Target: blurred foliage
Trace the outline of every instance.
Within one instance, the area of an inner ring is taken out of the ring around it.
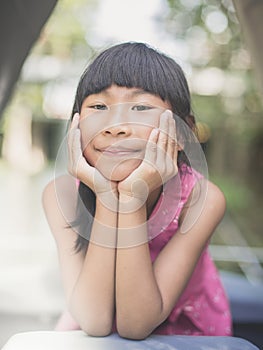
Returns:
[[[211,148],[215,148],[212,142],[220,140],[219,148],[225,142],[230,146],[242,144],[242,150],[256,147],[255,142],[258,138],[263,136],[263,111],[262,98],[260,94],[249,52],[247,49],[233,5],[231,0],[205,0],[201,1],[191,0],[167,0],[169,7],[166,23],[166,30],[173,38],[180,38],[189,44],[189,61],[192,67],[193,75],[197,72],[211,68],[225,80],[221,90],[216,93],[199,94],[196,89],[192,91],[193,106],[196,117],[207,124],[211,129]],[[239,167],[235,160],[240,158],[238,147],[222,147],[223,151],[229,153],[220,157],[224,160],[227,156],[233,158],[227,170],[234,177],[240,179],[243,175],[244,185],[249,183],[246,178],[246,172],[241,176],[234,170]],[[226,168],[226,164],[221,164],[211,169],[212,173],[224,175]],[[247,167],[251,165],[249,161],[249,151],[246,158],[242,155]],[[209,156],[208,162],[214,157],[213,151]],[[201,55],[197,52],[201,48]],[[211,163],[215,164],[215,159]]]
[[[34,48],[34,54],[45,55],[50,55],[59,57],[62,59],[66,59],[70,58],[73,59],[82,54],[82,48],[87,49],[88,44],[85,38],[86,32],[88,28],[87,24],[88,22],[83,25],[82,14],[86,12],[86,9],[91,10],[93,5],[93,1],[77,0],[60,0],[51,16]]]
[[[227,204],[227,209],[231,211],[232,212],[236,210],[241,210],[247,208],[247,206],[249,206],[253,205],[253,195],[252,191],[241,183],[236,181],[235,179],[231,178],[226,175],[227,176],[219,178],[215,177],[211,178],[211,180],[215,183],[219,184],[225,195]]]
[[[166,26],[166,31],[175,38],[180,38],[188,43],[190,51],[189,60],[193,70],[198,70],[210,67],[215,67],[221,70],[230,78],[227,82],[233,83],[233,87],[231,92],[231,86],[225,86],[221,92],[213,96],[202,96],[193,94],[193,99],[196,110],[200,110],[202,114],[202,119],[209,123],[214,127],[225,122],[230,126],[229,120],[231,120],[233,131],[240,133],[245,128],[249,127],[249,134],[253,137],[253,128],[258,129],[257,123],[262,123],[262,99],[258,91],[258,86],[255,80],[255,73],[251,64],[250,55],[246,47],[235,12],[232,1],[228,0],[221,1],[215,0],[205,0],[201,1],[191,0],[182,1],[176,0],[167,0],[170,10],[167,15]],[[244,84],[244,91],[238,90],[236,85],[237,83]],[[199,45],[202,48],[203,52],[196,54]],[[238,126],[236,129],[236,123],[238,120]]]
[[[211,179],[222,189],[226,197],[228,210],[252,246],[263,245],[262,234],[262,215],[263,205],[262,201],[263,191],[262,181],[263,169],[263,116],[262,93],[259,88],[250,54],[248,50],[231,0],[167,0],[169,7],[165,26],[167,31],[172,38],[180,38],[189,48],[189,60],[193,78],[201,71],[209,70],[216,73],[215,78],[225,79],[221,89],[214,93],[198,93],[198,86],[192,85],[192,101],[194,113],[198,121],[209,127],[211,136],[206,147],[206,152],[210,175]],[[213,85],[216,80],[212,79],[207,83]]]

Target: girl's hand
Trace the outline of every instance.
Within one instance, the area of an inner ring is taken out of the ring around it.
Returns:
[[[120,195],[122,194],[131,198],[135,198],[143,204],[147,199],[150,193],[161,186],[171,178],[176,175],[178,171],[177,162],[177,157],[178,151],[176,139],[176,131],[175,122],[172,115],[172,112],[167,110],[160,116],[159,129],[153,129],[149,137],[146,147],[145,155],[143,160],[139,167],[132,172],[127,178],[118,184],[118,190]]]
[[[89,164],[84,157],[81,147],[81,135],[79,127],[79,115],[80,114],[76,113],[73,118],[71,126],[68,135],[68,159],[69,157],[68,169],[69,173],[91,188],[94,193],[101,198],[109,195],[110,198],[116,200],[117,190],[117,183],[108,180],[94,167]]]

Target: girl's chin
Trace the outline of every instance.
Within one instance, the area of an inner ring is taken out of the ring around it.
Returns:
[[[116,170],[110,173],[106,171],[101,171],[102,174],[107,180],[116,182],[120,182],[127,178],[131,173],[133,171],[127,172],[129,171],[122,171]]]
[[[116,174],[112,175],[111,177],[107,177],[105,174],[104,176],[107,180],[115,182],[120,182],[127,178],[130,175],[125,175],[127,176],[119,174],[114,175]]]
[[[103,176],[108,180],[116,182],[120,182],[124,180],[138,167],[141,162],[141,160],[134,162],[133,160],[133,164],[127,164],[128,162],[125,164],[124,163],[119,165],[114,168],[108,169],[110,168],[99,169]]]

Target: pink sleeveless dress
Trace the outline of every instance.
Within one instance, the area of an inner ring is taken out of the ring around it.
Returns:
[[[208,250],[208,246],[206,246],[184,291],[166,320],[159,326],[155,329],[154,334],[167,335],[179,334],[184,335],[195,335],[226,336],[232,335],[232,322],[229,304],[217,270],[212,260]],[[202,176],[192,169],[183,164],[178,175],[170,180],[164,185],[163,192],[158,201],[148,221],[148,225],[149,245],[152,263],[154,262],[159,253],[177,231],[179,226],[179,221],[180,214],[191,193],[193,188]],[[65,312],[61,317],[56,327],[56,330],[68,330],[79,329],[78,325],[72,318],[69,313]],[[116,331],[115,323],[112,331]]]
[[[206,246],[184,291],[169,316],[154,332],[156,334],[170,335],[174,334],[193,335],[216,335],[227,336],[232,335],[232,322],[229,304],[217,270]],[[149,220],[148,225],[149,234],[154,238],[149,242],[150,252],[153,263],[159,253],[178,229],[178,222],[181,211],[187,201],[192,190],[195,185],[202,176],[187,166],[183,166],[180,171],[180,175],[165,183],[163,193],[156,206]]]

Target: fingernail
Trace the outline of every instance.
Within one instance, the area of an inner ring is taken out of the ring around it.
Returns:
[[[77,123],[79,123],[79,118],[80,120],[79,116],[80,117],[78,113],[76,113],[73,115],[72,122]]]
[[[167,118],[172,116],[172,112],[169,110],[165,110],[162,115],[166,117]]]

